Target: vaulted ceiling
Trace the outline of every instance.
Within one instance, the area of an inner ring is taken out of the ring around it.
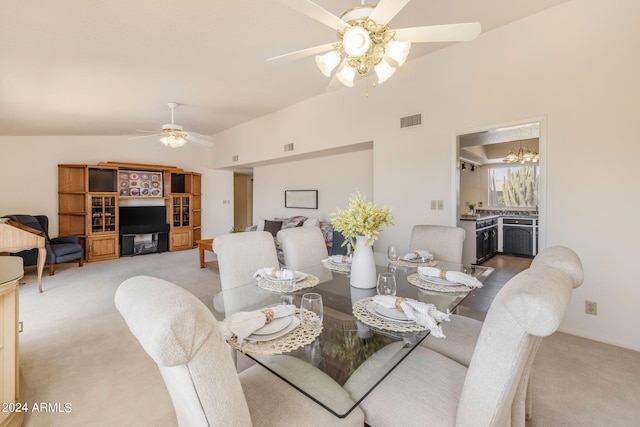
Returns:
[[[278,0],[181,0],[109,0],[56,0],[4,0],[0,9],[0,135],[132,135],[138,129],[155,130],[171,120],[168,102],[176,101],[181,104],[175,112],[175,122],[194,132],[211,135],[244,122],[321,94],[326,90],[328,79],[319,72],[312,57],[284,63],[266,63],[265,58],[335,41],[336,31],[293,10]],[[479,21],[486,32],[558,4],[567,0],[412,0],[390,23],[391,28]],[[317,4],[337,15],[359,4],[359,0],[316,0]],[[413,44],[408,61],[449,45],[445,43]],[[401,69],[385,85],[403,79]]]

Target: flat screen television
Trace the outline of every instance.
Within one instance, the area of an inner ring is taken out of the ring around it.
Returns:
[[[119,223],[121,229],[139,226],[163,226],[167,224],[166,217],[166,206],[121,206],[119,209]]]

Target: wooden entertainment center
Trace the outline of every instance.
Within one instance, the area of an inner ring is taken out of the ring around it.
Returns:
[[[166,206],[166,230],[156,233],[143,227],[141,231],[154,236],[145,244],[149,247],[163,243],[163,238],[168,234],[166,245],[169,251],[189,249],[197,246],[195,242],[201,239],[201,214],[202,198],[200,173],[186,171],[173,166],[152,165],[131,163],[106,162],[95,165],[67,164],[58,165],[58,202],[59,236],[78,235],[81,243],[85,249],[85,258],[88,262],[118,258],[121,254],[121,241],[125,239],[120,230],[120,206]],[[133,239],[134,231],[126,237]],[[131,246],[126,239],[126,247]]]

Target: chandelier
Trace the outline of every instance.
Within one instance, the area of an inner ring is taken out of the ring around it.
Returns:
[[[316,63],[323,74],[328,77],[335,68],[340,64],[340,68],[336,71],[336,77],[344,86],[353,87],[356,73],[363,78],[373,70],[377,77],[377,83],[381,84],[390,78],[405,62],[411,46],[411,41],[394,41],[395,32],[390,30],[388,25],[380,25],[369,19],[375,7],[371,5],[362,5],[351,9],[343,14],[341,18],[351,26],[337,31],[338,42],[333,46],[333,50],[323,55],[316,56]]]
[[[539,159],[539,154],[534,150],[525,146],[524,149],[521,142],[520,147],[517,153],[512,148],[502,161],[509,163],[518,163],[522,164],[529,163],[538,163]]]
[[[169,125],[163,125],[163,136],[159,139],[164,145],[173,148],[177,148],[181,147],[187,143],[187,134],[182,131],[182,127],[178,125],[172,125],[170,128]]]

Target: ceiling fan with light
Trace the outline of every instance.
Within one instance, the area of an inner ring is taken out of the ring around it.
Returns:
[[[377,83],[382,83],[388,79],[404,64],[412,43],[469,41],[474,39],[481,33],[481,26],[478,22],[406,28],[391,30],[388,24],[410,0],[381,0],[375,5],[366,4],[361,0],[361,4],[343,13],[339,18],[310,0],[279,0],[296,10],[332,28],[337,31],[337,42],[317,46],[267,59],[267,61],[290,60],[316,55],[316,62],[322,73],[329,78],[334,69],[336,69],[333,79],[349,87],[353,87],[356,76],[365,77],[373,70],[377,78]],[[327,51],[326,55],[317,55]]]
[[[210,147],[214,146],[214,143],[206,136],[193,132],[184,131],[183,127],[174,123],[174,110],[179,104],[176,102],[169,102],[168,105],[171,110],[171,124],[164,124],[161,131],[149,131],[137,130],[140,132],[147,132],[151,134],[130,138],[133,139],[160,136],[160,141],[165,145],[172,148],[177,148],[183,146],[189,141],[205,146]]]

